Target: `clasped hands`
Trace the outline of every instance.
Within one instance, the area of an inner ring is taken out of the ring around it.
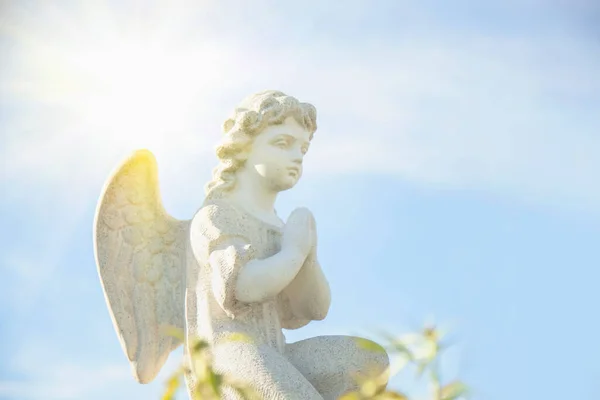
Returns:
[[[307,208],[301,207],[294,210],[287,219],[284,229],[282,240],[282,250],[291,252],[302,260],[302,265],[307,258],[316,256],[317,237],[316,230],[316,222],[312,213]]]

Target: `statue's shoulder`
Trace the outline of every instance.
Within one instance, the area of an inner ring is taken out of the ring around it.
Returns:
[[[192,231],[201,234],[206,237],[213,239],[220,236],[234,234],[240,227],[240,216],[238,211],[230,204],[226,201],[222,200],[205,201],[201,208],[197,211],[192,220]]]
[[[239,217],[236,209],[228,202],[224,200],[206,200],[198,210],[192,219],[198,223],[226,223],[230,219]]]

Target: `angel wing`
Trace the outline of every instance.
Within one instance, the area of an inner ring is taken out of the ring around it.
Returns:
[[[157,164],[152,152],[145,150],[138,150],[122,163],[108,180],[97,207],[94,225],[94,242],[96,262],[110,314],[122,347],[130,362],[135,378],[142,383],[148,383],[155,378],[169,355],[180,343],[164,331],[163,326],[173,326],[183,331],[184,325],[185,255],[190,221],[180,221],[169,216],[163,207],[158,186]]]

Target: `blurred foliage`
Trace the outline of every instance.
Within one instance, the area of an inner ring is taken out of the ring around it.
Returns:
[[[213,363],[210,345],[206,341],[195,338],[189,347],[189,356],[182,364],[169,378],[166,383],[166,387],[161,400],[175,400],[175,395],[178,389],[186,386],[185,378],[188,378],[194,389],[190,392],[191,400],[220,400],[224,390],[229,390],[237,392],[243,400],[262,400],[260,396],[248,385],[242,382],[239,382],[232,377],[221,374],[217,372],[213,369]],[[225,340],[232,341],[250,341],[250,338],[242,334],[233,334],[228,336]],[[168,328],[167,333],[183,342],[185,337],[182,332],[173,328]],[[215,346],[219,346],[218,342]]]
[[[427,378],[430,389],[430,396],[428,400],[457,400],[466,399],[468,395],[468,387],[462,382],[457,380],[446,383],[442,382],[439,369],[441,355],[448,345],[441,342],[441,333],[434,327],[425,327],[421,332],[397,337],[383,333],[384,347],[390,356],[390,366],[382,375],[367,377],[354,376],[360,388],[358,391],[344,394],[338,400],[410,400],[415,398],[406,393],[387,388],[387,381],[410,364],[416,368],[418,378]],[[209,344],[202,340],[195,340],[190,347],[190,354],[186,361],[167,381],[162,400],[175,400],[175,394],[180,387],[185,387],[185,376],[193,382],[192,400],[220,400],[224,390],[231,390],[237,392],[241,398],[248,400],[262,400],[258,393],[249,386],[214,371]],[[359,346],[368,351],[382,351],[382,348],[373,342],[365,339],[358,339]],[[229,336],[228,340],[242,340],[247,341],[252,339],[240,334]],[[183,334],[176,330],[169,330],[169,334],[183,341]]]

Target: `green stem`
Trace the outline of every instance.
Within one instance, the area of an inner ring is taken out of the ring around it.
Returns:
[[[432,361],[430,369],[430,375],[431,379],[433,400],[442,400],[441,385],[441,379],[439,371],[439,360],[437,350],[438,350],[436,347],[436,358]],[[437,348],[437,343],[436,346]]]

